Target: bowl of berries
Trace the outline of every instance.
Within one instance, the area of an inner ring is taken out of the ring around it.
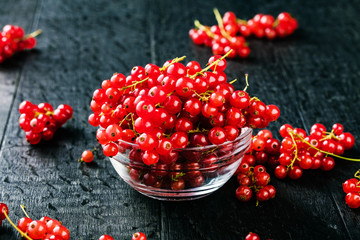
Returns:
[[[205,196],[215,191],[228,181],[240,164],[244,155],[250,147],[252,132],[254,128],[263,128],[279,117],[281,111],[274,105],[266,105],[256,97],[250,97],[246,90],[248,86],[247,76],[245,89],[236,91],[231,82],[227,83],[227,76],[224,72],[227,64],[225,58],[230,52],[222,56],[213,56],[209,59],[207,67],[202,69],[197,61],[190,61],[186,66],[179,62],[185,58],[175,58],[164,63],[162,67],[149,63],[145,67],[135,66],[127,77],[121,73],[116,73],[109,79],[103,81],[100,88],[95,90],[90,105],[93,112],[88,119],[91,125],[97,127],[96,138],[102,146],[104,154],[109,157],[112,164],[117,172],[125,182],[141,193],[153,198],[164,200],[190,200]]]

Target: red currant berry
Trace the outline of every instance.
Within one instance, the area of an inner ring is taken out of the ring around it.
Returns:
[[[104,235],[100,236],[99,240],[113,240],[113,238],[109,235]]]
[[[251,189],[249,187],[245,186],[241,186],[236,189],[236,195],[237,199],[244,202],[248,201],[252,198],[252,194],[253,194]]]

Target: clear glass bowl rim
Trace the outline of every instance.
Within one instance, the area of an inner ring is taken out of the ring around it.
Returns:
[[[246,137],[249,134],[251,134],[253,129],[249,127],[245,127],[243,128],[241,128],[241,133],[235,140],[231,141],[227,141],[221,144],[217,145],[209,145],[198,147],[177,148],[173,148],[173,150],[178,151],[200,151],[210,149],[216,147],[221,147],[227,145],[227,144],[235,142],[241,139]],[[119,142],[130,145],[131,146],[137,148],[139,148],[139,145],[135,143],[131,143],[120,139]],[[244,129],[244,131],[242,130]]]

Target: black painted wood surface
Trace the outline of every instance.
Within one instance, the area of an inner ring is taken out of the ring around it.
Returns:
[[[342,122],[345,129],[360,137],[360,80],[360,44],[360,24],[358,20],[360,5],[358,1],[282,1],[160,1],[72,1],[35,1],[24,0],[14,1],[0,0],[0,26],[10,23],[23,26],[27,33],[41,27],[43,33],[38,39],[36,50],[18,54],[0,66],[0,202],[8,203],[12,218],[16,220],[23,216],[19,207],[21,203],[27,206],[33,219],[46,215],[59,219],[71,230],[71,239],[96,239],[103,234],[110,234],[116,239],[130,239],[134,231],[142,231],[151,239],[173,240],[194,239],[243,239],[248,232],[256,232],[264,239],[360,239],[360,209],[352,210],[346,206],[341,184],[360,168],[360,164],[337,159],[335,169],[329,172],[307,171],[301,179],[296,181],[272,179],[272,184],[276,186],[278,192],[275,199],[256,206],[254,201],[242,203],[235,198],[236,180],[232,179],[218,191],[203,199],[187,202],[162,202],[145,197],[129,187],[119,178],[109,162],[102,154],[98,154],[94,164],[79,164],[77,160],[83,150],[95,146],[95,130],[87,122],[92,91],[114,72],[130,73],[132,66],[151,63],[159,64],[173,57],[186,55],[188,60],[199,60],[204,66],[211,54],[210,49],[193,45],[187,35],[195,18],[206,24],[215,24],[212,7],[218,7],[221,13],[231,10],[243,18],[249,18],[260,12],[275,15],[282,11],[289,11],[299,20],[300,29],[290,38],[273,41],[250,39],[252,53],[248,59],[228,61],[227,72],[231,78],[243,79],[244,73],[250,73],[250,93],[259,97],[266,102],[278,105],[282,111],[280,119],[268,127],[275,132],[284,122],[308,129],[314,122],[321,122],[330,127],[334,122]],[[29,145],[18,125],[18,105],[23,99],[37,103],[46,101],[56,105],[64,103],[74,106],[74,118],[58,131],[53,140],[34,146]],[[0,230],[0,240],[20,239],[19,235],[5,222]],[[360,142],[357,137],[355,148],[345,155],[360,158],[359,146]],[[236,88],[243,88],[244,82],[238,82]]]

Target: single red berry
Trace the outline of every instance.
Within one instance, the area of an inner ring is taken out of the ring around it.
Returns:
[[[353,135],[351,133],[345,132],[339,135],[340,142],[342,142],[345,149],[346,150],[351,149],[355,143],[355,139]]]
[[[143,162],[147,165],[149,165],[156,164],[159,160],[159,154],[154,150],[146,150],[143,155],[142,158]]]
[[[22,217],[24,218],[19,219],[17,226],[21,231],[26,232],[28,226],[33,220],[27,217]]]
[[[213,144],[218,145],[224,143],[226,140],[226,133],[224,129],[220,127],[215,127],[211,129],[208,134],[209,141]]]
[[[281,165],[280,165],[275,168],[275,172],[274,172],[276,177],[279,179],[283,179],[286,178],[287,174],[287,170],[285,166]]]
[[[253,194],[251,189],[249,187],[245,186],[241,186],[236,189],[236,196],[238,200],[243,201],[245,202],[250,200],[252,198],[252,194]]]
[[[51,233],[55,235],[59,235],[58,236],[62,237],[63,240],[69,240],[70,238],[70,232],[66,227],[62,226],[56,226]]]
[[[288,175],[291,179],[295,180],[300,178],[301,177],[303,172],[302,169],[298,166],[293,166],[293,168],[289,170]]]
[[[355,193],[351,192],[349,194],[348,192],[345,198],[346,204],[351,208],[359,208],[360,206],[360,195],[359,193]]]
[[[30,222],[27,228],[26,232],[30,238],[36,239],[40,239],[44,238],[47,232],[46,224],[45,223],[38,220],[37,220]]]
[[[258,234],[250,232],[245,238],[245,240],[260,240],[260,238]]]
[[[113,240],[113,238],[109,235],[104,235],[100,236],[99,240]]]
[[[355,178],[353,178],[346,180],[343,184],[343,189],[345,193],[356,192],[360,192],[360,180],[359,180]]]
[[[266,190],[268,189],[263,188],[259,190],[256,194],[257,200],[260,201],[264,201],[269,200],[270,196],[270,193]]]
[[[93,161],[94,157],[93,152],[89,150],[85,150],[82,154],[81,158],[84,162],[89,163]]]
[[[5,214],[5,212],[7,216],[9,213],[9,211],[7,205],[3,203],[0,203],[0,219],[1,221],[5,219],[6,218]]]

